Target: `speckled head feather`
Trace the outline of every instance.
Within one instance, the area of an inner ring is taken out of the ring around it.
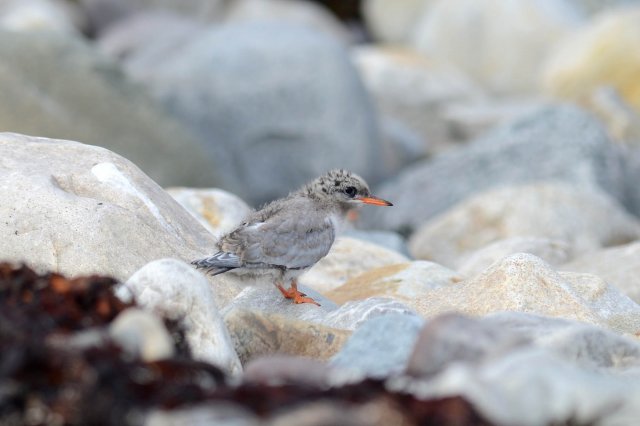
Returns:
[[[310,182],[302,188],[301,192],[310,197],[321,200],[331,200],[340,203],[352,204],[354,200],[360,197],[370,197],[370,192],[369,187],[363,178],[351,172],[341,169],[334,169]]]

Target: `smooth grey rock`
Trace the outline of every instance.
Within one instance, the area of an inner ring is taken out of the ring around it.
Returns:
[[[230,312],[237,310],[247,310],[253,312],[281,314],[284,317],[294,319],[303,319],[310,320],[322,318],[327,313],[337,308],[336,304],[312,289],[300,284],[298,286],[299,290],[315,300],[321,305],[319,307],[313,304],[295,304],[292,300],[284,298],[278,289],[271,283],[264,283],[257,285],[252,285],[245,288],[221,310],[224,317]]]
[[[337,354],[329,361],[332,367],[348,370],[364,377],[386,377],[404,371],[406,365],[424,320],[415,316],[401,315],[386,315],[371,319],[360,326]]]
[[[400,315],[417,316],[414,310],[401,302],[386,298],[375,297],[371,297],[366,299],[347,302],[340,306],[339,308],[332,311],[322,318],[322,323],[329,326],[341,329],[354,330],[370,319],[388,315]]]
[[[406,373],[415,376],[428,376],[441,372],[449,365],[455,363],[471,363],[476,364],[485,359],[498,356],[512,350],[528,342],[528,340],[507,329],[500,329],[486,325],[480,320],[454,313],[439,315],[429,321],[420,332],[407,366]]]
[[[381,177],[378,171],[383,160],[380,151],[379,132],[372,104],[343,46],[330,37],[298,26],[252,22],[227,25],[205,31],[166,60],[136,65],[134,57],[127,68],[130,75],[138,79],[179,118],[206,140],[215,159],[213,164],[224,179],[224,188],[230,190],[251,203],[261,203],[283,195],[332,168],[343,167],[362,175],[372,183]]]
[[[408,373],[416,376],[437,374],[454,364],[480,365],[511,354],[529,347],[541,347],[583,368],[589,369],[622,370],[640,367],[640,343],[628,337],[591,325],[574,321],[515,312],[488,314],[486,317],[473,318],[458,314],[446,314],[436,317],[425,325],[419,336],[407,368]]]
[[[174,259],[161,259],[149,263],[132,275],[125,285],[140,305],[170,318],[181,320],[186,329],[186,337],[194,358],[212,363],[231,374],[240,374],[241,365],[219,311],[209,282],[189,265]]]
[[[542,348],[535,347],[514,352],[481,365],[459,365],[450,367],[432,380],[408,385],[399,380],[387,386],[410,392],[420,398],[429,398],[447,395],[459,395],[470,401],[479,413],[495,424],[532,426],[554,424],[595,424],[609,426],[634,424],[640,414],[640,387],[638,383],[640,372],[636,370],[603,372],[582,367]]]
[[[393,200],[395,206],[391,209],[370,209],[363,211],[361,217],[364,225],[372,228],[411,231],[428,219],[478,191],[485,190],[498,185],[512,185],[544,180],[560,180],[587,187],[598,187],[607,192],[627,207],[631,207],[630,201],[638,190],[625,175],[625,162],[619,147],[610,143],[601,124],[589,114],[573,106],[560,105],[536,111],[498,128],[464,148],[450,152],[408,168],[398,176],[374,191],[380,197]]]
[[[59,33],[21,33],[0,31],[0,130],[72,140],[104,147],[126,157],[161,185],[217,186],[216,169],[208,152],[195,135],[154,102],[142,88],[128,80],[117,66],[80,39]]]
[[[329,10],[322,5],[312,2],[302,2],[295,0],[236,0],[230,3],[224,18],[224,23],[253,22],[265,21],[299,25],[314,31],[329,35],[345,43],[350,43],[350,36],[347,28],[334,17]]]
[[[99,50],[112,58],[116,58],[126,63],[134,57],[139,61],[167,60],[168,56],[180,50],[182,45],[195,37],[207,27],[204,23],[169,11],[146,11],[123,18],[97,35],[96,44]]]
[[[99,34],[118,22],[138,13],[162,11],[176,13],[191,18],[211,22],[220,20],[228,7],[225,0],[79,0],[80,6],[89,19],[93,32]]]
[[[424,379],[405,382],[400,378],[387,385],[394,389],[399,388],[423,398],[446,395],[460,395],[469,399],[480,412],[496,424],[516,424],[529,425],[575,423],[612,425],[625,424],[640,412],[637,403],[640,399],[640,388],[637,381],[640,376],[640,343],[634,338],[625,337],[592,325],[567,320],[513,312],[488,315],[481,318],[472,318],[451,314],[436,318],[423,327],[408,369]]]
[[[501,239],[512,237],[541,237],[564,241],[575,255],[602,247],[626,243],[640,238],[640,220],[627,212],[615,199],[595,188],[572,185],[562,182],[541,182],[527,185],[510,186],[486,191],[467,199],[435,218],[428,221],[413,234],[409,242],[411,253],[415,258],[429,260],[451,267],[455,267],[483,246]]]
[[[189,261],[206,249],[210,250],[214,243],[214,238],[172,198],[131,162],[103,148],[72,142],[5,133],[0,133],[0,189],[3,199],[0,209],[0,257],[6,261],[25,262],[40,271],[54,271],[70,276],[95,274],[108,275],[123,281],[148,262],[159,258],[176,257]]]

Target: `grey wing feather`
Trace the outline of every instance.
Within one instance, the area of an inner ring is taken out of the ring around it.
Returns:
[[[232,253],[220,252],[206,258],[195,260],[191,263],[196,266],[197,269],[205,269],[207,273],[211,273],[213,276],[241,266],[241,262],[240,257]]]
[[[257,217],[265,221],[249,223],[226,236],[221,243],[221,250],[234,252],[240,255],[243,262],[250,263],[276,265],[288,268],[304,268],[312,266],[327,254],[335,238],[335,232],[332,222],[323,215],[313,210],[304,209],[306,216],[293,214],[291,210],[286,211],[277,211],[269,217]]]

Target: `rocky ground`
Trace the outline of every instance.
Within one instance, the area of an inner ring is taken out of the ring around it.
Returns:
[[[424,425],[637,425],[640,418],[640,31],[640,2],[632,0],[410,0],[322,1],[266,0],[0,0],[0,196],[0,358],[0,425]],[[208,278],[188,263],[213,251],[216,239],[261,203],[283,195],[328,169],[346,167],[366,177],[376,194],[395,203],[391,209],[365,209],[336,242],[329,255],[299,279],[304,291],[322,305],[292,305],[269,283],[224,274]]]

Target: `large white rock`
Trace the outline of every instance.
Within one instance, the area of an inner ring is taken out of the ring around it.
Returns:
[[[133,275],[125,284],[125,288],[129,290],[140,305],[168,317],[181,320],[186,328],[186,336],[194,358],[212,363],[232,374],[241,373],[241,365],[221,316],[209,282],[189,265],[174,259],[160,259],[147,264]]]
[[[424,224],[410,239],[410,251],[416,258],[430,260],[452,267],[456,266],[481,247],[505,238],[520,237],[542,237],[566,242],[574,254],[636,240],[640,235],[640,222],[624,210],[616,200],[599,190],[560,183],[549,182],[522,186],[514,186],[492,190],[474,196]]]
[[[25,262],[40,271],[56,271],[69,276],[95,274],[109,275],[123,281],[149,261],[167,257],[173,257],[189,261],[214,247],[214,238],[161,188],[129,161],[105,149],[73,142],[2,133],[0,137],[0,189],[3,199],[0,209],[0,259],[16,262]]]
[[[448,61],[456,65],[470,76],[496,92],[507,93],[536,91],[542,61],[546,58],[550,48],[570,32],[579,22],[579,15],[562,1],[554,0],[523,0],[515,1],[493,0],[441,0],[433,3],[417,27],[413,40],[414,45],[430,57]]]

